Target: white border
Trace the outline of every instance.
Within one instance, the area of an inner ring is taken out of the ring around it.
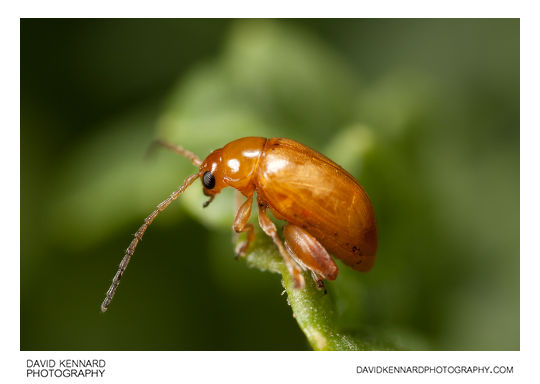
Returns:
[[[106,379],[78,379],[87,382],[99,382],[153,380],[160,382],[213,382],[230,378],[237,382],[290,382],[294,377],[305,382],[313,380],[320,382],[377,382],[391,380],[422,382],[461,380],[483,382],[539,380],[537,350],[539,344],[537,319],[539,254],[536,242],[539,212],[537,195],[539,126],[537,120],[539,80],[538,22],[534,7],[525,2],[491,1],[454,1],[450,2],[416,1],[353,2],[349,1],[307,1],[297,2],[280,0],[264,3],[249,1],[202,1],[185,3],[170,1],[95,1],[91,3],[68,1],[34,1],[2,4],[0,30],[2,54],[2,142],[1,159],[4,209],[1,231],[4,246],[1,285],[2,298],[1,377],[3,382],[25,382],[25,364],[27,358],[103,358],[107,360]],[[174,17],[504,17],[521,17],[521,166],[521,228],[522,234],[521,255],[521,352],[335,352],[331,353],[295,352],[19,352],[20,314],[19,277],[20,233],[20,167],[19,68],[20,50],[19,17]],[[515,374],[509,375],[360,375],[355,373],[356,365],[404,365],[454,365],[461,364],[514,365]]]
[[[61,379],[67,382],[77,381],[95,383],[139,382],[162,383],[174,382],[197,383],[218,383],[223,381],[237,383],[292,383],[298,380],[302,383],[377,383],[392,380],[401,383],[423,383],[464,381],[477,383],[482,382],[520,381],[524,376],[519,367],[519,352],[379,352],[120,352],[51,352],[47,353],[31,352],[20,353],[19,374],[26,374],[26,359],[44,358],[57,359],[86,359],[101,358],[107,361],[105,377],[93,379]],[[479,373],[461,374],[412,373],[408,374],[357,374],[357,367],[384,366],[496,366],[514,366],[514,374],[483,374]],[[57,380],[53,379],[33,378],[24,382],[41,382]]]
[[[463,0],[445,1],[414,0],[404,1],[397,0],[363,1],[339,0],[328,1],[316,0],[275,0],[271,1],[233,0],[224,1],[214,0],[184,1],[165,0],[143,1],[138,0],[128,1],[95,0],[91,2],[79,2],[68,0],[41,1],[37,0],[18,1],[16,12],[18,17],[79,17],[83,18],[102,17],[159,17],[228,18],[334,18],[433,17],[517,17],[525,15],[527,9],[526,2],[515,1],[511,2],[499,0]]]

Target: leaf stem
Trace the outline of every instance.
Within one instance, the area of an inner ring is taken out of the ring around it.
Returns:
[[[269,271],[281,274],[283,285],[287,294],[287,300],[292,309],[293,315],[312,348],[316,350],[356,350],[371,349],[369,345],[361,342],[351,335],[340,331],[336,321],[335,306],[330,295],[318,290],[310,277],[306,273],[306,287],[301,290],[295,289],[293,280],[273,243],[263,234],[259,233],[245,258],[248,265],[264,271]]]

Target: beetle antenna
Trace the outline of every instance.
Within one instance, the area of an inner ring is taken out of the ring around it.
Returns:
[[[112,283],[106,294],[106,296],[101,306],[101,311],[105,312],[110,304],[114,296],[123,274],[138,244],[147,228],[153,221],[158,214],[164,210],[198,178],[200,174],[199,173],[189,176],[182,185],[165,200],[159,204],[155,210],[147,217],[144,222],[139,228],[135,234],[134,237],[126,251],[125,255],[120,263],[119,268],[112,281]]]
[[[165,148],[182,156],[190,160],[194,166],[199,167],[202,163],[201,159],[197,155],[190,151],[180,146],[172,144],[161,139],[157,139],[150,145],[147,152],[147,156],[152,154],[157,147],[161,147]]]

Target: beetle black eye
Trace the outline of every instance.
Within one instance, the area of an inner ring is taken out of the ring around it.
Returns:
[[[204,173],[203,178],[203,185],[208,189],[213,189],[215,185],[215,178],[213,174],[210,172],[208,171]]]

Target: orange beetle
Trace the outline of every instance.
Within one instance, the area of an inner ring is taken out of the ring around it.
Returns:
[[[156,143],[189,159],[200,170],[191,176],[147,217],[130,244],[101,306],[103,313],[107,310],[132,255],[149,224],[173,201],[199,177],[202,181],[204,194],[211,198],[204,204],[205,208],[224,187],[233,187],[247,198],[237,211],[233,226],[234,232],[247,232],[247,240],[235,249],[235,254],[244,256],[254,238],[254,227],[248,221],[251,214],[253,194],[257,193],[259,224],[265,233],[272,238],[294,280],[295,288],[304,288],[303,270],[310,271],[319,288],[324,288],[323,279],[335,280],[339,271],[329,252],[355,270],[365,272],[371,269],[374,263],[378,244],[377,228],[372,204],[362,186],[345,170],[323,155],[293,140],[282,138],[245,137],[231,142],[223,147],[214,151],[202,162],[195,154],[181,147],[160,141]],[[284,244],[280,239],[275,226],[266,213],[267,207],[278,218],[288,223],[283,230]]]

